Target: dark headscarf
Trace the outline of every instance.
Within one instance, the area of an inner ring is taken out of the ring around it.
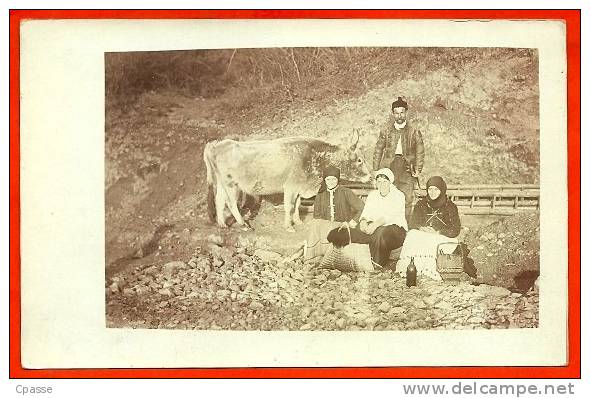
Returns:
[[[327,166],[323,171],[322,179],[318,193],[319,193],[323,192],[327,190],[327,187],[325,182],[325,178],[329,176],[337,177],[340,183],[340,170],[338,167],[332,166]]]
[[[426,185],[426,198],[429,205],[433,208],[439,208],[445,204],[447,200],[446,190],[447,192],[447,186],[443,178],[439,176],[434,176],[429,178]],[[434,186],[438,188],[441,192],[439,196],[433,201],[428,194],[428,189],[430,186]]]
[[[327,166],[323,173],[323,177],[324,179],[329,176],[332,176],[337,178],[340,179],[340,169],[334,166]]]

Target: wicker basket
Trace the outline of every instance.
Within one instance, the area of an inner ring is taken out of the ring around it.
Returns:
[[[464,265],[463,260],[464,258],[462,245],[455,242],[445,242],[437,245],[437,251],[436,264],[437,270],[441,277],[446,282],[459,282],[462,278],[464,270]],[[460,253],[456,253],[446,254],[442,251],[441,247],[445,245],[451,245],[451,244],[461,248]]]
[[[320,268],[337,269],[343,272],[362,271],[370,271],[374,270],[371,258],[369,245],[365,244],[352,243],[350,234],[350,230],[347,226],[346,238],[338,237],[348,241],[339,242],[346,245],[343,247],[338,247],[333,244],[322,259],[319,265]],[[337,230],[339,231],[344,227],[341,227]]]

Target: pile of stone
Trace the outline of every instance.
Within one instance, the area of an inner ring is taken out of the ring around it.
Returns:
[[[539,275],[540,229],[538,212],[522,212],[482,228],[467,235],[465,240],[471,250],[470,254],[479,272],[479,282],[505,287],[524,294],[530,286],[516,286],[514,279],[521,275],[531,274],[533,280],[529,283],[534,283],[534,276]]]
[[[219,242],[199,251],[187,261],[175,261],[164,264],[155,264],[112,277],[107,281],[106,292],[108,325],[112,327],[247,330],[378,330],[455,329],[538,327],[538,292],[512,293],[506,288],[482,284],[478,286],[465,282],[454,285],[419,277],[418,286],[409,288],[405,284],[405,279],[389,270],[366,273],[343,273],[337,270],[318,269],[299,260],[288,261],[279,254],[252,246],[224,247]]]

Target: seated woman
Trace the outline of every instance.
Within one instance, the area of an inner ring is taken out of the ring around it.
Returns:
[[[427,181],[426,188],[427,192],[426,196],[418,201],[415,206],[410,221],[410,230],[407,235],[396,266],[396,271],[404,275],[412,257],[418,273],[428,276],[439,281],[441,277],[436,268],[436,262],[437,248],[439,244],[451,242],[439,247],[446,254],[453,253],[457,246],[458,241],[456,237],[459,235],[461,226],[457,207],[446,195],[447,186],[442,177],[434,176]]]
[[[358,228],[351,229],[351,239],[353,243],[364,243],[369,244],[372,260],[383,267],[387,265],[391,251],[402,246],[406,235],[407,225],[405,214],[405,195],[393,185],[394,179],[393,171],[384,167],[376,172],[376,180],[377,190],[370,192],[361,215]]]
[[[326,238],[330,230],[341,226],[347,223],[352,229],[356,226],[363,207],[363,202],[348,188],[339,185],[340,171],[337,167],[329,166],[324,171],[322,184],[314,202],[314,218],[310,224],[308,235],[304,252],[304,257],[306,261],[320,261],[331,245]]]

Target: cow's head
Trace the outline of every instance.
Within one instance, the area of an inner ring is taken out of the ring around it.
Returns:
[[[347,180],[364,182],[365,183],[370,181],[372,176],[371,171],[367,165],[364,157],[358,149],[357,146],[359,139],[359,133],[358,129],[354,129],[348,144],[344,146],[345,156],[342,157],[342,161],[339,166],[341,170],[341,178]]]

